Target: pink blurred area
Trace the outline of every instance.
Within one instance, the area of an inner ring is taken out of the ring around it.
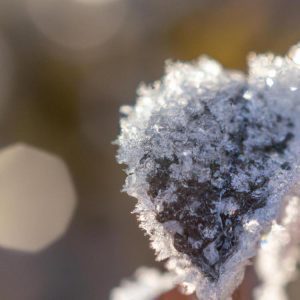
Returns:
[[[144,234],[138,228],[135,218],[131,213],[136,202],[121,191],[125,176],[115,159],[116,149],[111,143],[117,136],[119,129],[119,107],[124,104],[134,104],[136,87],[142,82],[150,83],[162,76],[165,59],[191,60],[205,53],[221,61],[226,67],[245,69],[248,51],[284,53],[290,46],[300,40],[300,2],[296,0],[254,0],[250,1],[232,0],[69,0],[0,0],[0,143],[2,147],[21,141],[63,157],[72,174],[78,195],[78,207],[70,228],[60,240],[45,250],[36,254],[28,254],[0,249],[0,299],[11,300],[107,300],[112,287],[117,286],[122,278],[129,276],[141,265],[162,266],[154,262],[154,255]],[[289,285],[290,299],[298,299],[299,291],[297,283]]]

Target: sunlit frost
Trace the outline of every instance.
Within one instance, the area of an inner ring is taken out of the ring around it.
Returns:
[[[167,259],[166,268],[176,271],[180,280],[196,291],[198,298],[208,300],[227,300],[242,281],[245,267],[251,258],[256,255],[262,234],[268,231],[274,221],[281,213],[284,200],[297,180],[299,171],[298,162],[300,147],[299,89],[300,85],[300,69],[297,64],[297,48],[292,48],[295,54],[280,58],[272,54],[260,55],[251,54],[249,58],[249,76],[244,75],[239,72],[225,70],[216,62],[206,57],[192,63],[168,62],[165,76],[153,86],[139,89],[137,103],[131,109],[125,108],[126,116],[121,121],[121,133],[117,142],[119,146],[118,161],[128,166],[125,190],[138,199],[135,211],[142,227],[149,236],[158,260]]]

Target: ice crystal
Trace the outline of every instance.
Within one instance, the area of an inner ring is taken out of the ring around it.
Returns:
[[[255,298],[258,300],[288,300],[285,290],[286,285],[296,277],[296,269],[299,258],[300,230],[299,232],[300,220],[300,209],[299,186],[288,196],[287,207],[286,207],[282,221],[278,223],[275,221],[270,232],[262,241],[262,246],[258,253],[256,268],[258,275],[262,282],[262,284],[255,292]]]
[[[199,299],[227,299],[242,280],[245,266],[256,253],[261,236],[270,226],[281,210],[282,199],[293,183],[297,171],[299,148],[299,109],[300,67],[295,59],[298,47],[294,47],[287,57],[277,57],[272,55],[250,56],[250,68],[248,77],[238,72],[224,70],[217,62],[205,57],[193,63],[167,63],[166,75],[152,86],[139,88],[137,103],[134,107],[123,107],[121,111],[124,115],[121,121],[121,134],[118,139],[118,162],[128,165],[125,191],[138,199],[135,211],[142,227],[150,237],[152,245],[159,260],[167,259],[168,268],[177,272],[183,281],[196,290]]]
[[[164,274],[157,270],[153,268],[140,267],[135,273],[133,281],[127,279],[122,281],[120,287],[115,288],[112,290],[110,300],[154,300],[158,297],[163,293],[171,289],[175,286],[175,278],[172,274],[168,273]]]

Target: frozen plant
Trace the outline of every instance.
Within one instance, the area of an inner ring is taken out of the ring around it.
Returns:
[[[263,283],[255,291],[255,299],[260,300],[287,300],[288,298],[285,291],[286,284],[295,279],[297,274],[296,269],[299,258],[299,254],[300,234],[299,230],[300,222],[300,200],[298,196],[293,196],[288,203],[281,224],[274,222],[270,233],[262,241],[262,246],[258,253],[256,265],[256,269],[259,277]]]
[[[153,268],[140,267],[135,273],[133,280],[122,280],[120,287],[115,288],[112,290],[110,300],[156,300],[158,296],[167,291],[171,289],[175,286],[175,277],[170,273],[166,273],[164,274],[157,270]]]
[[[130,195],[138,199],[135,211],[142,227],[149,236],[158,260],[167,260],[167,268],[176,272],[179,278],[188,288],[189,293],[195,290],[199,299],[212,300],[230,299],[234,290],[242,281],[245,267],[257,252],[262,234],[268,231],[272,223],[280,214],[285,204],[283,200],[295,183],[298,173],[299,141],[300,49],[296,45],[286,57],[277,57],[271,54],[258,56],[251,54],[249,62],[249,77],[234,71],[226,71],[216,62],[204,56],[194,63],[167,63],[165,77],[148,88],[144,86],[139,89],[137,102],[134,107],[122,107],[121,133],[117,141],[119,146],[118,161],[127,165],[127,177],[124,189]]]

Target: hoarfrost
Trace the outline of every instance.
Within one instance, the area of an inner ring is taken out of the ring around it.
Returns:
[[[297,263],[299,260],[299,254],[300,234],[299,230],[300,222],[300,197],[295,195],[299,193],[299,184],[296,193],[289,196],[283,219],[278,225],[277,221],[273,223],[271,231],[262,241],[262,246],[258,253],[256,265],[256,269],[259,277],[263,284],[255,290],[255,299],[260,300],[288,300],[285,290],[286,285],[296,277],[297,273]]]
[[[153,268],[140,267],[135,273],[133,280],[122,280],[120,287],[114,288],[111,293],[110,300],[153,300],[163,293],[171,289],[175,286],[175,277],[170,273],[166,273],[164,274],[157,270]]]
[[[165,77],[148,88],[144,86],[139,89],[137,103],[132,109],[123,109],[124,116],[121,121],[121,133],[117,142],[119,146],[118,161],[127,165],[127,177],[124,189],[130,195],[138,199],[135,211],[142,227],[149,236],[158,260],[167,259],[167,267],[177,272],[181,281],[194,288],[199,299],[218,300],[229,299],[235,288],[241,283],[245,267],[256,253],[262,234],[268,230],[281,211],[284,197],[294,183],[298,172],[299,140],[299,108],[300,66],[294,57],[299,47],[295,46],[286,57],[277,57],[271,54],[249,56],[249,77],[238,72],[225,70],[215,61],[204,56],[194,63],[167,63]]]

